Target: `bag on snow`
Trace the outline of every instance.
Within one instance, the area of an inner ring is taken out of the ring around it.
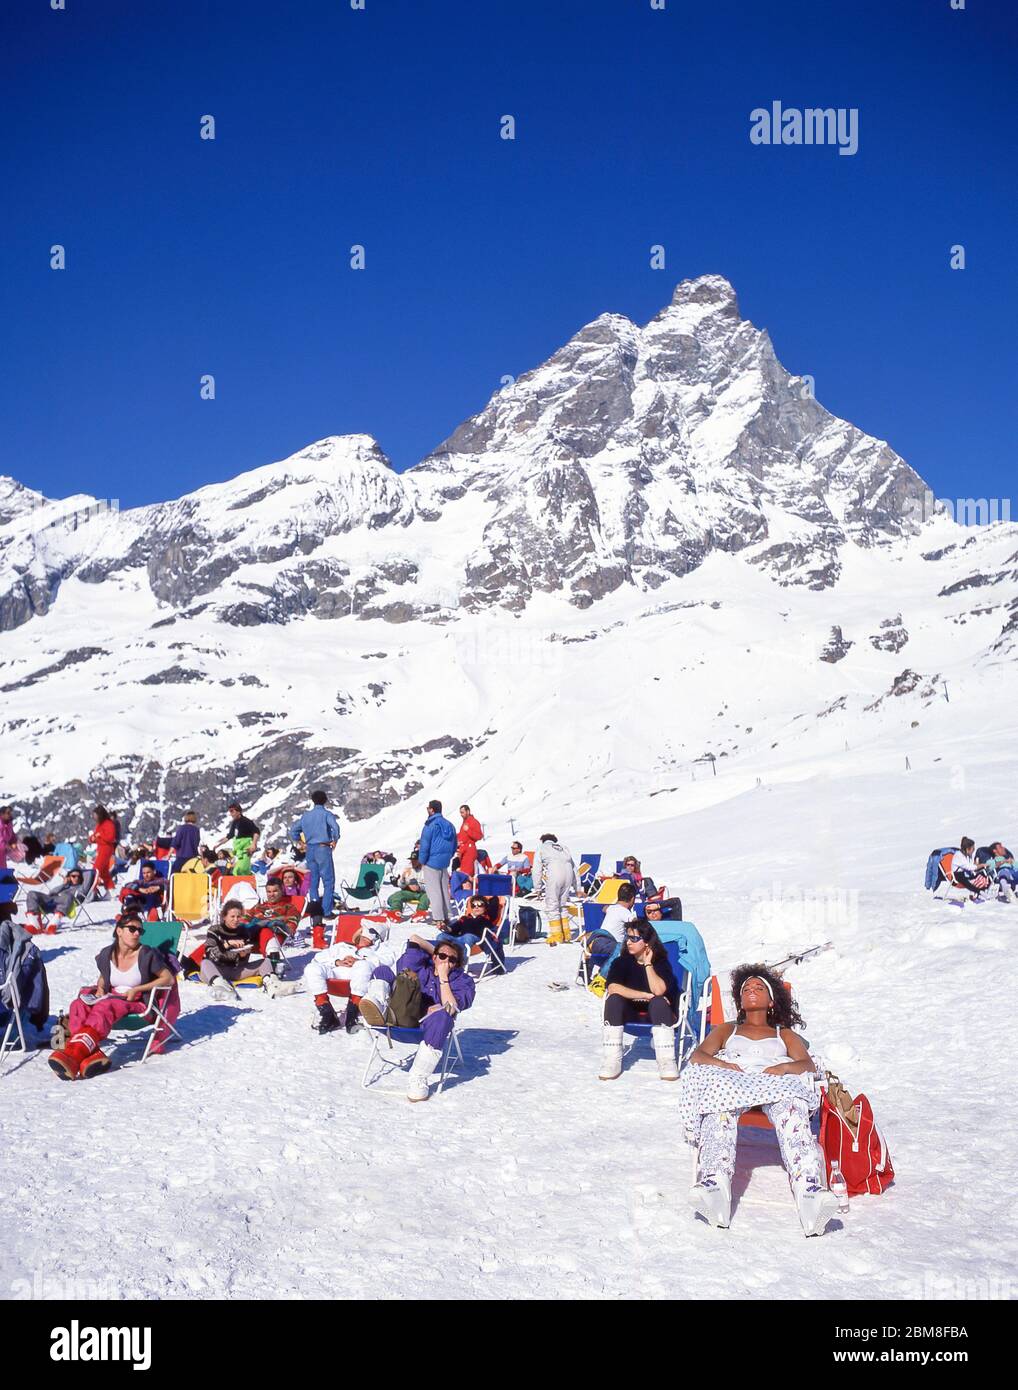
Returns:
[[[526,944],[536,936],[540,919],[538,912],[532,907],[520,906],[515,937],[517,944]]]
[[[871,1105],[867,1097],[862,1093],[854,1099],[836,1076],[828,1072],[828,1085],[821,1098],[819,1142],[824,1155],[829,1180],[833,1162],[837,1161],[846,1183],[849,1196],[881,1194],[894,1179],[894,1171],[885,1140],[875,1122]]]
[[[394,1027],[414,1028],[418,1027],[426,1011],[427,1005],[423,997],[418,976],[414,971],[408,969],[400,972],[397,976],[392,989],[386,1011],[386,1023]]]

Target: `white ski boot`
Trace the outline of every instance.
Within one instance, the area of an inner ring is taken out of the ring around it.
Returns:
[[[602,1063],[598,1079],[606,1080],[615,1079],[621,1074],[622,1068],[623,1042],[623,1027],[605,1024],[603,1028],[603,1048]]]
[[[731,1207],[731,1191],[730,1180],[722,1177],[704,1179],[690,1189],[689,1201],[695,1212],[702,1216],[710,1226],[726,1230],[730,1225]]]
[[[418,1049],[408,1079],[407,1099],[411,1102],[421,1102],[429,1099],[429,1079],[441,1060],[441,1052],[423,1042]]]
[[[679,1078],[675,1047],[675,1035],[673,1029],[663,1024],[652,1027],[652,1036],[659,1078],[668,1081],[673,1081]]]
[[[302,981],[284,981],[275,974],[271,974],[263,977],[263,990],[271,998],[286,997],[302,991]]]
[[[225,1002],[238,999],[239,995],[233,983],[222,976],[216,976],[213,981],[211,987],[212,998],[220,1002]]]
[[[800,1179],[792,1183],[792,1190],[804,1234],[808,1237],[822,1235],[830,1221],[838,1215],[839,1207],[839,1200],[836,1194],[805,1179]]]

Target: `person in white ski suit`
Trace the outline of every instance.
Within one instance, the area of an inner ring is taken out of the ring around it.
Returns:
[[[572,941],[567,904],[571,897],[579,893],[580,887],[576,864],[569,849],[562,845],[553,833],[542,834],[539,847],[535,855],[533,868],[535,879],[543,886],[549,945]]]
[[[315,954],[304,970],[303,977],[306,989],[313,996],[318,1016],[323,1014],[323,1005],[331,1012],[332,1007],[328,1000],[328,980],[349,980],[351,998],[360,997],[366,992],[374,970],[381,965],[394,967],[400,953],[383,938],[378,924],[365,924],[360,927],[352,944],[339,942]]]

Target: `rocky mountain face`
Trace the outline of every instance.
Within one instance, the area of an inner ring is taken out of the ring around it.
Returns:
[[[579,657],[662,622],[704,641],[703,612],[740,606],[716,652],[755,650],[761,612],[779,612],[809,633],[803,659],[826,680],[852,680],[873,710],[890,694],[920,697],[940,665],[902,672],[898,653],[919,643],[926,618],[894,597],[862,604],[854,575],[914,566],[913,583],[998,660],[1014,654],[1017,550],[942,522],[922,524],[925,484],[890,447],[831,415],[778,362],[767,334],[741,318],[732,286],[716,275],[678,285],[671,302],[644,328],[617,314],[602,314],[541,365],[501,391],[416,467],[397,475],[375,440],[362,434],[323,439],[292,456],[163,504],[113,512],[86,495],[54,501],[0,477],[0,689],[6,762],[0,800],[14,799],[32,822],[66,823],[98,796],[130,811],[135,833],[151,833],[193,804],[211,825],[229,798],[272,807],[280,825],[325,778],[349,820],[369,818],[444,777],[450,764],[473,775],[513,725],[511,711],[495,720],[491,672],[529,698],[568,678]],[[816,697],[826,716],[848,697],[824,685]]]

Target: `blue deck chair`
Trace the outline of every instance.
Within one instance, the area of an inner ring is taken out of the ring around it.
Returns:
[[[54,854],[63,856],[64,862],[64,872],[74,869],[78,866],[79,858],[79,852],[75,845],[68,842],[60,842],[54,846]]]
[[[613,957],[614,950],[604,950],[587,955],[581,954],[580,972],[585,984],[589,987],[591,980],[596,972]],[[605,905],[585,902],[582,906],[582,934],[586,935],[596,932],[601,925],[606,911]]]
[[[0,904],[14,901],[18,892],[18,882],[14,874],[9,870],[0,870]]]
[[[588,891],[592,885],[600,867],[602,856],[599,852],[598,853],[581,854],[578,874],[581,887],[584,892]]]
[[[424,1039],[422,1029],[392,1026],[386,1027],[368,1027],[371,1043],[371,1047],[362,1079],[362,1088],[375,1088],[379,1080],[393,1070],[410,1071],[408,1067]],[[450,1031],[440,1062],[439,1081],[435,1094],[441,1093],[447,1077],[453,1073],[452,1057],[454,1051],[458,1065],[463,1065],[462,1051],[454,1028]],[[382,1056],[381,1045],[384,1038],[391,1053],[395,1042],[411,1049],[396,1057]],[[376,1094],[405,1095],[405,1091],[397,1091],[393,1088],[378,1087]]]
[[[511,874],[478,874],[476,894],[488,898],[494,897],[499,899],[500,913],[497,923],[485,929],[481,936],[480,945],[487,957],[479,978],[483,979],[489,970],[502,970],[506,970],[502,937],[504,933],[507,937],[506,945],[511,949],[515,946],[516,932],[516,921],[511,915],[509,909],[510,901],[514,895],[515,883]]]
[[[680,1072],[685,1062],[697,1045],[699,1040],[692,1025],[691,1004],[693,985],[693,975],[680,963],[678,942],[674,940],[663,940],[665,949],[680,989],[677,1012],[677,1020],[674,1030],[678,1051],[678,1063]],[[635,1039],[629,1050],[642,1038],[650,1038],[653,1025],[648,1021],[632,1021],[624,1025],[624,1034]]]

